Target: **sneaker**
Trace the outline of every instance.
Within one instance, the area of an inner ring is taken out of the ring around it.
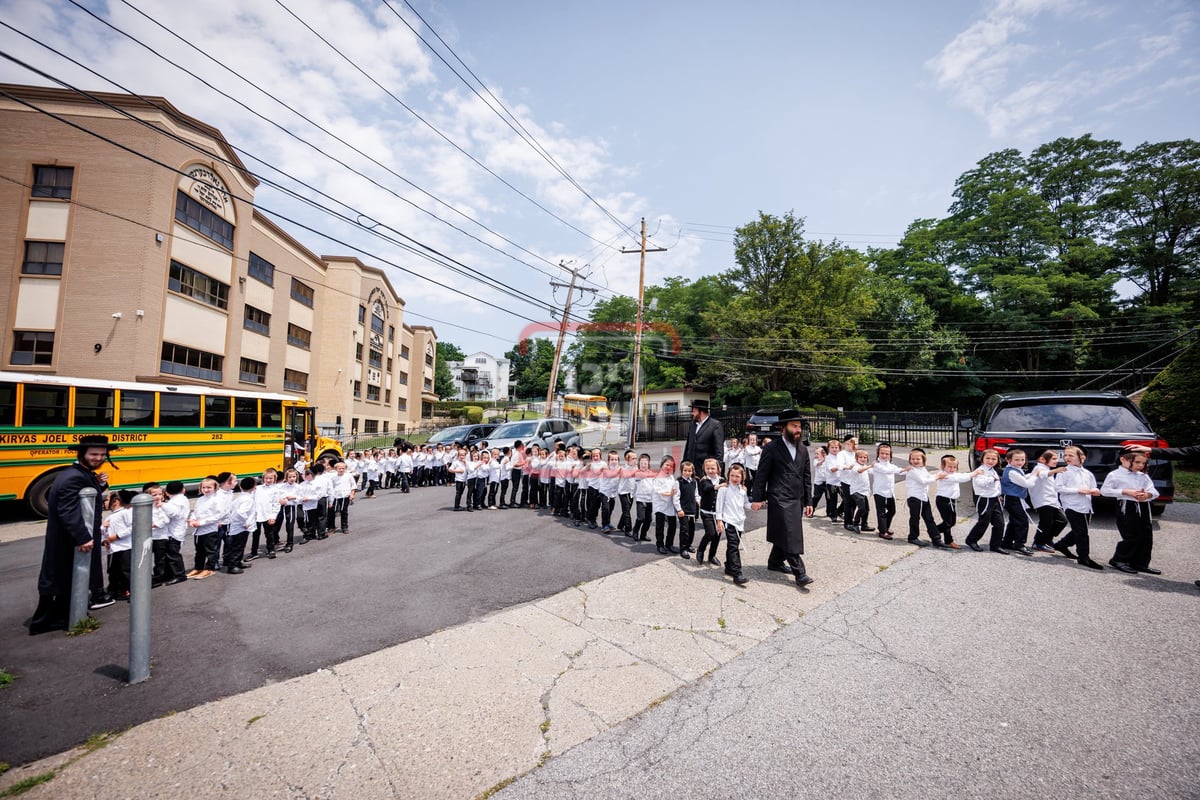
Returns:
[[[259,558],[259,553],[253,552],[246,557],[245,561],[247,562],[255,560]]]
[[[89,609],[94,610],[107,607],[115,604],[117,599],[106,593],[105,594],[98,596],[89,603]]]

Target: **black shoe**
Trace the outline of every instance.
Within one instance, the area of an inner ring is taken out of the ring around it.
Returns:
[[[859,533],[860,531],[859,526],[852,524],[848,524],[843,527],[848,531],[854,533]]]
[[[282,550],[282,552],[287,553],[291,553],[293,550],[293,546],[289,544],[285,546]]]
[[[1145,567],[1134,568],[1137,572],[1146,574],[1155,575],[1161,575],[1162,571],[1158,569],[1151,567],[1147,566]]]
[[[255,560],[259,558],[259,554],[255,552],[251,552],[245,560],[247,562]]]
[[[277,558],[276,552],[272,550],[267,552],[265,557],[268,559],[273,559]]]
[[[589,529],[595,529],[598,527],[596,522],[589,522],[588,525]]]
[[[643,541],[648,543],[649,539],[648,535],[642,534],[638,539],[638,541]]]
[[[1132,574],[1136,574],[1137,571],[1128,564],[1123,562],[1117,562],[1114,560],[1110,560],[1109,565],[1113,568],[1125,573]]]
[[[1032,548],[1023,545],[1023,546],[1013,549],[1016,553],[1027,556],[1032,556],[1036,553]]]
[[[252,564],[248,563],[248,561],[243,561],[237,566],[243,567],[241,568],[246,569],[252,567]]]
[[[915,546],[923,548],[930,544],[918,539],[907,539],[908,543]]]
[[[658,553],[664,555],[668,555],[669,551],[663,546],[660,545],[656,547]]]
[[[774,566],[768,565],[767,570],[772,571],[779,572],[785,574],[793,574],[794,571],[790,565],[785,564],[780,566]]]
[[[115,604],[116,600],[109,594],[105,593],[98,596],[90,602],[88,607],[90,610],[94,610],[107,607]]]
[[[672,546],[670,546],[666,549],[672,554],[679,554],[680,550],[679,549]]]
[[[805,572],[796,573],[796,582],[798,587],[805,587],[815,582],[815,579],[810,576]]]
[[[862,532],[874,532],[876,529],[872,527],[863,525],[858,529]]]
[[[715,556],[708,558],[707,563],[714,566],[721,566],[721,563]]]
[[[1002,547],[992,547],[988,549],[992,552],[1000,554],[1005,555],[1011,554],[1011,551]]]
[[[1105,568],[1100,564],[1088,558],[1088,559],[1079,560],[1078,563],[1082,566],[1099,571],[1101,571]]]
[[[181,583],[187,582],[188,580],[186,576],[180,576],[168,581],[163,585],[173,585]]]
[[[1070,551],[1069,547],[1056,544],[1052,544],[1053,549],[1055,550],[1065,557],[1073,560],[1077,558],[1076,554]]]
[[[690,559],[690,556],[691,557],[689,553],[686,549],[682,551],[681,550],[680,554],[683,559]]]
[[[473,508],[468,506],[465,510],[468,512],[473,512],[474,510]]]
[[[976,542],[968,542],[967,545],[969,547],[973,550],[977,552],[982,552],[984,548]]]
[[[226,570],[228,574],[241,574],[245,571],[241,567],[233,566]]]
[[[1197,588],[1200,588],[1200,580],[1197,580],[1194,582]]]
[[[159,588],[164,585],[164,581],[152,581],[151,586],[152,590],[154,588]]]
[[[308,543],[312,538],[306,535],[299,539],[297,543],[301,545]]]
[[[749,579],[743,575],[739,574],[739,575],[732,576],[734,584],[740,586],[746,585],[749,581]]]

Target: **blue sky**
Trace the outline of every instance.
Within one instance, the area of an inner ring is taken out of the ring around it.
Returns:
[[[436,2],[410,0],[424,23],[402,1],[222,0],[185,4],[172,0],[78,2],[376,181],[376,185],[329,161],[105,27],[65,0],[0,0],[0,19],[138,93],[162,95],[182,110],[219,127],[230,141],[383,224],[455,258],[466,275],[429,263],[358,227],[301,206],[270,187],[260,188],[257,201],[368,251],[363,260],[391,269],[410,323],[432,324],[443,340],[500,355],[564,298],[548,282],[567,278],[560,261],[586,270],[600,297],[636,293],[638,258],[619,251],[637,243],[608,216],[634,229],[644,215],[656,245],[669,250],[647,257],[647,281],[715,273],[732,267],[732,231],[763,212],[804,216],[810,236],[864,247],[892,245],[914,219],[944,215],[957,177],[988,152],[1011,146],[1026,151],[1053,138],[1087,133],[1135,144],[1200,136],[1200,7],[1190,0],[1024,0],[839,4],[804,2]],[[400,15],[448,59],[435,31],[504,104],[587,196],[517,136],[401,21]],[[1,27],[3,50],[84,89],[114,87]],[[351,152],[134,13],[134,6],[370,155],[378,165]],[[46,83],[20,66],[4,63],[0,81]],[[365,77],[297,22],[298,16],[363,67]],[[346,249],[299,230],[296,236],[318,253],[343,253]],[[480,281],[482,277],[510,288],[516,298]],[[474,233],[470,239],[434,217]]]

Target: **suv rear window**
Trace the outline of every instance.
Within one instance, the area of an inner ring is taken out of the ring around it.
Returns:
[[[1056,432],[1060,431],[1141,433],[1150,433],[1150,428],[1130,408],[1104,403],[1090,403],[1085,401],[1072,403],[1045,403],[1005,406],[999,409],[987,426],[990,430],[1013,432]]]

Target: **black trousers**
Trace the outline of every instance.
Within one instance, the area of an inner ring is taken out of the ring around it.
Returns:
[[[819,508],[822,500],[826,497],[827,489],[827,484],[823,483],[813,485],[813,495],[812,504],[814,508]]]
[[[199,571],[207,570],[215,571],[218,565],[217,558],[220,534],[216,531],[205,534],[194,536],[195,545],[194,568]]]
[[[636,522],[633,527],[633,534],[635,539],[647,539],[650,526],[653,514],[651,502],[638,501],[636,504],[637,510]]]
[[[768,557],[768,568],[778,568],[786,564],[791,567],[795,575],[802,575],[806,574],[806,568],[800,554],[786,552],[782,546],[774,543]],[[727,524],[726,529],[727,537],[730,529]]]
[[[255,556],[259,551],[260,537],[265,539],[265,548],[267,552],[274,552],[279,542],[279,532],[284,520],[284,507],[281,507],[278,516],[273,520],[261,521],[251,537],[250,553]]]
[[[108,591],[113,597],[120,599],[130,590],[131,580],[131,549],[110,553],[108,557]]]
[[[919,539],[921,522],[924,522],[928,534],[933,544],[941,544],[941,538],[929,502],[918,498],[908,497],[907,502],[909,517],[909,531],[908,538],[910,542]]]
[[[629,494],[619,494],[618,499],[620,504],[621,514],[617,526],[617,528],[624,532],[629,533],[632,529],[631,509],[633,504],[633,495]]]
[[[239,566],[244,559],[246,543],[250,532],[245,530],[238,533],[227,535],[225,546],[225,553],[224,564],[227,568]]]
[[[339,498],[334,498],[328,509],[327,518],[327,529],[332,530],[339,529],[344,532],[348,530],[348,517],[349,497],[341,497]],[[340,521],[340,527],[334,524]]]
[[[586,491],[586,508],[585,515],[588,522],[593,525],[597,524],[599,514],[601,506],[601,494],[597,488],[589,486]]]
[[[514,468],[511,472],[511,494],[508,500],[508,505],[512,506],[518,504],[518,495],[520,495],[520,501],[521,505],[527,505],[527,494],[528,490],[524,480],[522,470],[518,468]]]
[[[1004,508],[1008,515],[1008,519],[1004,535],[1004,547],[1015,548],[1025,547],[1027,543],[1029,522],[1027,509],[1023,498],[1013,495],[1003,495]]]
[[[186,576],[186,570],[181,551],[182,542],[172,537],[160,540],[153,540],[152,545],[155,561],[155,580],[166,581],[178,579]]]
[[[952,534],[952,530],[957,520],[956,499],[947,497],[937,496],[935,502],[941,521],[938,526],[939,531],[946,543],[950,543],[954,541]]]
[[[655,512],[655,521],[656,545],[659,547],[665,547],[670,548],[674,546],[677,525],[676,524],[676,515],[660,512]],[[664,527],[666,528],[665,537],[664,536]]]
[[[461,500],[466,488],[466,481],[455,481],[455,490],[454,509],[461,509]],[[469,507],[470,500],[468,496],[468,505]]]
[[[1090,514],[1069,509],[1064,512],[1071,530],[1060,540],[1058,546],[1064,548],[1076,546],[1077,560],[1082,564],[1090,559],[1090,538],[1089,534]]]
[[[294,532],[299,506],[293,505],[287,505],[282,507],[283,517],[286,533],[286,545],[290,547],[294,546]]]
[[[876,494],[874,498],[877,520],[877,527],[880,532],[890,532],[892,522],[896,513],[896,505],[894,497],[886,497]]]
[[[600,508],[600,523],[603,529],[611,529],[612,516],[616,500],[615,496],[608,496],[598,493]]]
[[[715,557],[720,537],[715,522],[715,516],[701,512],[701,521],[703,534],[699,544],[696,549],[696,558],[698,562]],[[706,546],[709,552],[706,558],[705,553]]]
[[[851,512],[852,508],[852,504],[850,487],[848,483],[840,483],[839,487],[840,505],[842,510],[843,520],[845,524],[845,519]]]
[[[740,555],[741,530],[734,526],[725,523],[724,528],[726,540],[726,546],[724,572],[732,576],[740,576],[742,572],[742,565]],[[714,540],[713,549],[716,546]]]
[[[497,495],[500,490],[500,486],[499,482],[487,481],[487,496],[486,507],[492,507],[497,505]]]
[[[502,479],[500,482],[499,499],[498,508],[507,508],[509,504],[507,498],[510,481],[510,479]]]
[[[1138,502],[1131,500],[1122,500],[1118,502],[1117,517],[1117,527],[1121,538],[1115,549],[1112,561],[1127,564],[1137,570],[1150,566],[1153,541],[1151,508],[1148,502]]]
[[[1038,529],[1034,537],[1034,545],[1050,545],[1053,541],[1068,525],[1068,520],[1063,510],[1057,506],[1047,505],[1037,508],[1039,518]]]
[[[687,515],[679,519],[679,535],[680,549],[686,551],[690,552],[693,546],[695,534],[695,517]]]
[[[851,494],[850,499],[845,516],[845,526],[856,525],[862,527],[866,527],[869,521],[868,516],[868,500],[865,494]]]
[[[841,500],[841,483],[831,483],[826,485],[826,511],[829,518],[835,519],[841,515],[843,510]]]
[[[966,537],[966,543],[971,544],[979,542],[988,526],[991,525],[992,530],[989,542],[990,549],[995,550],[1001,548],[1003,540],[1004,520],[1000,497],[976,497],[975,504],[977,520]]]

